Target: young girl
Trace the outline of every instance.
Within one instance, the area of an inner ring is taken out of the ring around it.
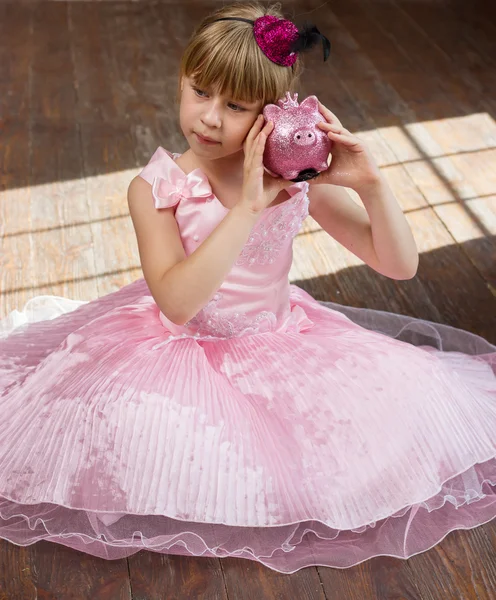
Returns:
[[[432,547],[454,529],[475,527],[495,517],[496,347],[469,332],[393,314],[321,303],[288,282],[293,239],[309,212],[330,234],[374,269],[394,279],[413,278],[419,258],[408,224],[367,149],[321,104],[322,128],[334,143],[331,167],[314,181],[294,183],[265,174],[261,157],[274,124],[262,122],[261,109],[294,88],[308,35],[320,40],[318,31],[303,33],[274,9],[255,5],[224,6],[202,22],[186,48],[180,69],[180,124],[190,148],[180,155],[160,147],[129,187],[129,208],[136,232],[144,278],[96,301],[78,303],[19,325],[4,319],[4,336],[0,343],[0,537],[23,546],[45,539],[111,560],[145,549],[170,554],[248,558],[286,574],[311,565],[349,567],[379,554],[407,558]],[[357,190],[367,210],[353,203],[342,187]]]

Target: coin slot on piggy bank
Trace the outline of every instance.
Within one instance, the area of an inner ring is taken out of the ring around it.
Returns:
[[[317,127],[317,123],[325,120],[318,110],[318,101],[316,96],[308,96],[300,105],[297,100],[299,94],[287,92],[285,99],[279,100],[277,105],[271,104],[264,107],[263,114],[265,121],[274,121],[274,127],[266,142],[263,160],[264,167],[271,175],[280,176],[287,180],[297,182],[313,179],[328,168],[328,157],[332,147],[332,142],[328,137],[326,133]]]

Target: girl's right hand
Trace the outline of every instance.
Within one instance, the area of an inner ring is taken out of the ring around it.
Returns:
[[[238,205],[242,206],[252,213],[258,215],[273,202],[279,192],[294,183],[281,178],[274,177],[265,172],[263,165],[263,157],[266,140],[275,126],[271,120],[264,125],[264,115],[259,115],[247,136],[244,145],[244,151],[245,155],[243,171],[243,186],[241,196]]]

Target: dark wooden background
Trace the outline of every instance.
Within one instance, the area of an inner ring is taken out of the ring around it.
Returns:
[[[319,299],[415,315],[473,331],[496,343],[496,11],[494,3],[481,0],[306,0],[284,3],[287,16],[314,21],[334,44],[330,63],[323,64],[318,49],[307,55],[300,98],[314,92],[350,129],[369,143],[411,226],[421,255],[418,275],[411,281],[394,281],[377,274],[324,233],[310,217],[296,240],[291,279]],[[195,23],[215,6],[217,2],[16,1],[0,1],[0,318],[38,294],[53,294],[91,301],[141,277],[137,248],[126,202],[126,186],[159,145],[180,153],[186,149],[177,120],[176,91],[178,58]],[[496,598],[496,526],[494,522],[467,532],[453,532],[434,549],[405,561],[381,556],[347,570],[313,567],[286,576],[244,559],[189,558],[142,552],[123,560],[105,561],[44,541],[24,549],[0,540],[0,599],[225,599],[322,599],[490,600]]]

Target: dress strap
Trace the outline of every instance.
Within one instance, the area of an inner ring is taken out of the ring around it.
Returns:
[[[200,168],[196,169],[187,174],[175,162],[174,158],[181,155],[176,153],[172,154],[160,146],[155,152],[148,163],[138,175],[151,184],[155,208],[167,208],[175,205],[183,198],[207,198],[214,195],[207,177]]]

